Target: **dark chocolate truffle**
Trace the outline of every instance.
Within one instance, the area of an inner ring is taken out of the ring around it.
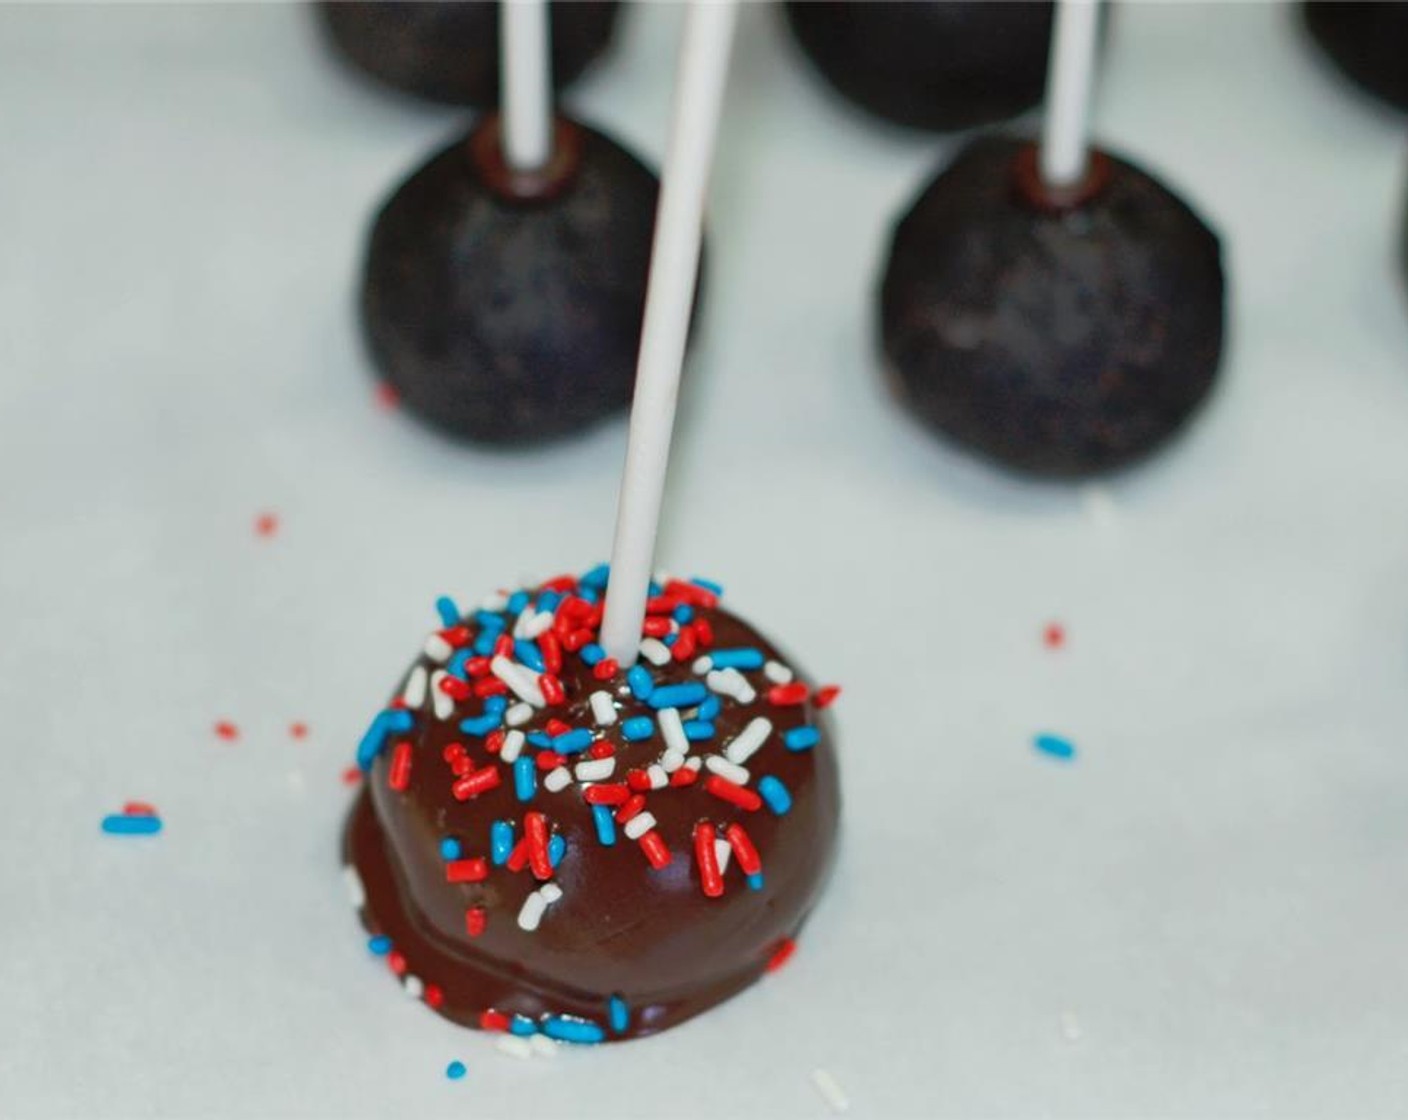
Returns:
[[[373,944],[412,993],[457,1023],[582,1043],[631,1038],[672,1027],[740,991],[788,954],[833,862],[839,811],[837,766],[823,700],[767,639],[717,605],[716,591],[697,582],[669,581],[652,600],[640,663],[624,674],[594,645],[604,575],[598,571],[496,599],[464,617],[448,599],[439,601],[442,621],[357,750],[367,777],[344,834],[349,886]]]
[[[1304,23],[1313,39],[1342,74],[1368,93],[1401,110],[1408,110],[1408,0],[1376,0],[1372,3],[1353,0],[1313,0],[1303,5]]]
[[[372,358],[409,412],[447,434],[474,441],[503,444],[538,442],[574,432],[629,406],[634,380],[658,190],[657,178],[627,151],[597,131],[560,120],[553,163],[541,176],[514,176],[503,167],[495,117],[457,141],[415,172],[380,210],[371,233],[362,285],[362,321]]]
[[[413,0],[336,0],[317,5],[328,37],[343,58],[379,80],[406,93],[443,103],[490,107],[498,105],[500,80],[499,3],[494,0],[463,0],[456,2]],[[551,52],[554,87],[560,89],[575,79],[609,44],[619,7],[615,0],[579,0],[569,3],[550,3]]]
[[[822,75],[843,95],[874,114],[898,124],[939,131],[955,130],[1009,118],[1037,104],[1043,97],[1054,8],[1052,1],[970,2],[964,0],[791,0],[785,6],[788,21],[800,45]]]
[[[1224,333],[1224,280],[1218,239],[1184,202],[1130,162],[1095,153],[1086,185],[1062,198],[1045,191],[1037,181],[1034,146],[1012,139],[985,138],[974,141],[925,189],[896,227],[879,299],[883,346],[895,389],[921,419],[973,451],[1015,470],[1062,478],[1092,475],[1132,463],[1155,450],[1186,422],[1213,385]]]

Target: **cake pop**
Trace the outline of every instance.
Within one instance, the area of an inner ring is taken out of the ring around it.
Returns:
[[[500,88],[499,22],[501,4],[495,0],[462,0],[452,3],[421,0],[323,0],[317,6],[326,35],[342,57],[373,77],[405,93],[443,103],[490,107],[498,105]],[[609,44],[620,6],[615,0],[556,0],[550,6],[552,37],[551,73],[555,88],[561,89],[578,77]]]
[[[948,0],[789,0],[784,10],[795,37],[816,68],[840,93],[870,112],[897,124],[938,131],[956,130],[1008,118],[1038,104],[1044,87],[1053,7],[1051,0],[994,3]]]
[[[1363,90],[1398,109],[1408,111],[1408,0],[1376,0],[1372,3],[1353,0],[1308,0],[1302,7],[1304,25],[1313,39],[1339,71]]]

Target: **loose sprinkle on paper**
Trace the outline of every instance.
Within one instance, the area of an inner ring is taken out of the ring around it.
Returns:
[[[227,720],[220,720],[214,724],[214,732],[217,737],[226,742],[233,742],[239,738],[239,730],[236,724]]]
[[[291,724],[289,728],[289,733],[291,737],[297,740],[301,740],[307,737],[309,730],[308,726],[305,722],[298,721]]]
[[[279,519],[277,515],[271,512],[265,512],[258,515],[255,521],[255,530],[257,535],[263,538],[272,537],[279,529]]]
[[[344,769],[341,776],[342,781],[345,785],[354,786],[361,782],[363,774],[360,767],[352,766]]]
[[[375,390],[375,401],[378,407],[386,412],[396,409],[400,402],[400,395],[396,388],[388,382],[379,382]]]
[[[1034,747],[1040,752],[1054,758],[1064,761],[1073,760],[1076,754],[1076,746],[1067,739],[1051,734],[1038,734],[1033,741]]]
[[[144,803],[128,802],[122,813],[109,815],[103,818],[101,825],[102,831],[107,834],[128,836],[139,835],[155,835],[161,831],[162,821],[152,808]]]
[[[450,1080],[458,1080],[463,1078],[466,1074],[467,1070],[465,1064],[457,1059],[449,1063],[446,1068],[446,1077]]]
[[[1052,622],[1045,627],[1043,634],[1043,641],[1046,647],[1053,650],[1062,648],[1066,641],[1066,632],[1064,626],[1058,622]]]
[[[850,1103],[849,1099],[840,1085],[832,1074],[827,1070],[818,1068],[812,1071],[812,1082],[819,1093],[834,1112],[843,1113],[849,1109]]]

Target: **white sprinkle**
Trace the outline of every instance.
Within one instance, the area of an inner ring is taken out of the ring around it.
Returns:
[[[719,755],[709,755],[704,760],[705,764],[710,771],[737,785],[743,786],[749,782],[751,776],[748,770]]]
[[[448,720],[453,716],[455,703],[454,699],[440,687],[440,682],[448,678],[449,674],[442,670],[436,670],[430,676],[430,692],[434,716],[439,720],[443,721]]]
[[[629,839],[636,840],[655,827],[657,823],[656,818],[648,811],[642,811],[624,824],[624,832]]]
[[[537,930],[546,909],[547,903],[539,891],[533,891],[525,899],[517,917],[517,923],[523,930],[531,932]]]
[[[665,787],[669,784],[669,778],[667,773],[663,767],[657,763],[650,765],[647,769],[647,774],[650,780],[652,789],[661,789]]]
[[[606,758],[589,760],[577,764],[574,769],[577,780],[585,782],[594,781],[603,781],[611,777],[615,768],[615,757],[607,757]]]
[[[525,743],[525,737],[522,731],[515,729],[507,732],[500,750],[500,760],[505,763],[512,763],[517,759]]]
[[[511,727],[518,727],[528,722],[533,716],[533,708],[530,704],[521,701],[510,706],[505,713],[505,723]]]
[[[519,617],[523,625],[522,633],[515,636],[530,640],[536,639],[552,627],[555,617],[553,613],[548,611],[536,612],[526,611]],[[524,616],[528,616],[527,621],[523,622]]]
[[[697,772],[702,768],[703,760],[698,756],[692,756],[686,760],[683,767]]]
[[[815,1069],[812,1073],[812,1080],[817,1090],[834,1112],[845,1113],[850,1107],[850,1100],[832,1074],[823,1069]]]
[[[442,664],[450,658],[454,651],[449,642],[438,633],[432,633],[427,639],[424,646],[424,654],[437,664]]]
[[[359,910],[364,906],[366,899],[364,887],[359,875],[355,868],[350,864],[343,866],[343,878],[349,900],[352,906]]]
[[[478,609],[494,613],[503,611],[507,605],[507,596],[501,593],[492,593],[484,598],[478,605]]]
[[[407,707],[412,710],[419,710],[425,702],[428,678],[425,667],[417,665],[412,671],[402,694],[402,700]]]
[[[674,772],[684,765],[686,759],[685,755],[675,750],[667,750],[661,757],[659,765],[668,774]]]
[[[526,667],[510,661],[501,654],[493,658],[490,664],[491,672],[523,700],[535,707],[540,708],[545,706],[545,700],[538,684],[538,675]]]
[[[726,872],[732,853],[731,845],[725,839],[715,839],[715,848],[716,860],[721,875]]]
[[[544,787],[550,792],[559,792],[571,784],[572,778],[571,772],[564,766],[557,766],[546,775],[543,781]]]
[[[681,717],[678,708],[663,708],[657,714],[657,722],[668,750],[686,756],[690,750],[690,743],[684,731]]]
[[[712,657],[706,655],[698,658],[694,661],[691,668],[694,673],[702,676],[708,674],[713,668],[713,662]]]
[[[504,1034],[498,1040],[496,1045],[498,1050],[515,1058],[522,1060],[530,1059],[533,1055],[533,1049],[527,1038],[510,1034]]]
[[[656,666],[664,666],[670,662],[671,656],[669,648],[655,638],[646,638],[641,643],[639,649],[641,656]]]
[[[522,639],[527,636],[526,632],[529,625],[537,615],[531,605],[524,608],[516,617],[512,631],[512,637],[516,640]]]
[[[594,719],[598,726],[610,726],[617,722],[617,714],[612,696],[604,690],[597,690],[590,695],[590,703]]]
[[[408,974],[404,977],[403,984],[406,995],[413,999],[420,999],[424,991],[424,985],[422,980],[417,976]]]
[[[765,676],[770,682],[778,684],[788,684],[795,678],[793,672],[790,668],[775,660],[769,660],[765,663],[763,671]]]
[[[1068,1041],[1074,1042],[1079,1040],[1083,1033],[1081,1026],[1076,1016],[1070,1012],[1063,1012],[1060,1017],[1060,1026],[1063,1037]]]
[[[563,893],[561,889],[555,882],[549,881],[540,887],[538,893],[543,897],[545,904],[550,904],[556,902],[561,898]]]
[[[773,729],[772,722],[765,717],[755,717],[726,748],[725,755],[732,762],[741,764],[747,761],[766,741]]]
[[[529,1044],[534,1053],[540,1056],[554,1058],[558,1055],[558,1043],[545,1035],[539,1033],[528,1037]]]
[[[706,675],[706,685],[714,692],[730,696],[744,704],[751,704],[757,697],[756,691],[738,669],[731,667],[712,671]]]

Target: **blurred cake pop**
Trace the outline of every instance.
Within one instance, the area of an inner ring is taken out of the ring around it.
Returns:
[[[1372,3],[1353,0],[1310,0],[1301,6],[1305,25],[1314,40],[1339,71],[1363,90],[1400,110],[1408,111],[1408,0],[1376,0]]]

